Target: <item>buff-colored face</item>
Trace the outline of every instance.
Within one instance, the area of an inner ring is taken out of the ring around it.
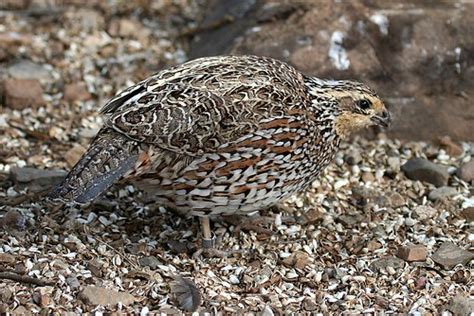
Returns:
[[[336,132],[342,137],[346,137],[356,131],[374,125],[378,125],[388,127],[391,121],[391,116],[382,101],[375,95],[371,93],[366,93],[359,91],[349,91],[351,92],[342,93],[336,97],[339,101],[340,108],[341,112],[336,122]]]

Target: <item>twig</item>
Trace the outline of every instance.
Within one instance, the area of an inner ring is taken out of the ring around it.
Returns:
[[[22,283],[38,285],[39,286],[53,285],[56,282],[42,280],[40,279],[34,278],[27,276],[20,275],[12,272],[0,272],[0,279],[6,279]]]

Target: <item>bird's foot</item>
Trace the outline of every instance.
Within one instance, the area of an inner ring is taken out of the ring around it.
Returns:
[[[270,217],[256,217],[252,216],[247,218],[240,218],[236,226],[235,224],[234,234],[238,234],[242,231],[252,231],[258,234],[269,236],[273,235],[275,233],[271,227],[275,222],[274,218]],[[270,226],[270,228],[265,227]]]
[[[292,216],[282,216],[277,220],[277,216],[253,216],[249,217],[232,215],[224,217],[224,221],[230,224],[235,226],[234,233],[237,234],[241,231],[252,231],[258,234],[269,236],[275,234],[274,226],[278,225],[278,222],[282,222],[279,224],[293,224],[297,222],[296,218]]]
[[[218,249],[216,248],[217,242],[217,238],[215,234],[211,230],[210,225],[209,218],[205,217],[200,217],[201,228],[201,232],[203,236],[202,239],[202,243],[201,248],[196,251],[192,256],[195,260],[196,259],[202,256],[209,258],[224,258],[229,257],[233,255],[245,252],[241,250],[231,250],[227,251]]]
[[[223,250],[216,248],[217,244],[217,237],[213,234],[212,238],[208,239],[202,238],[202,247],[195,252],[192,256],[195,260],[196,259],[202,256],[208,258],[225,258],[230,257],[236,254],[242,254],[246,252],[243,250]]]

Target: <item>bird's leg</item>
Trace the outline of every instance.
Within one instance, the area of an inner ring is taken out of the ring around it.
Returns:
[[[200,217],[201,230],[202,236],[202,247],[193,254],[193,258],[197,258],[204,254],[205,257],[224,258],[231,256],[235,254],[241,254],[246,252],[243,250],[230,250],[228,251],[216,249],[216,236],[212,232],[210,226],[210,221],[208,217]]]
[[[210,222],[209,217],[205,216],[206,217],[199,217],[200,221],[202,233],[202,248],[207,249],[216,247],[215,246],[216,241],[216,237],[212,232],[210,226]]]

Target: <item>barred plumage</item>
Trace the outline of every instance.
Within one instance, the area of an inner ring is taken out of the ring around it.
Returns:
[[[108,116],[104,126],[81,161],[75,166],[63,183],[54,190],[52,197],[83,202],[93,199],[119,178],[133,181],[140,187],[153,193],[157,201],[182,213],[201,216],[252,212],[272,205],[307,186],[334,157],[341,140],[355,130],[374,124],[386,124],[390,117],[383,104],[374,92],[365,85],[349,81],[323,80],[303,75],[292,67],[275,59],[252,56],[223,56],[197,59],[163,71],[125,90],[105,105],[101,112]]]

